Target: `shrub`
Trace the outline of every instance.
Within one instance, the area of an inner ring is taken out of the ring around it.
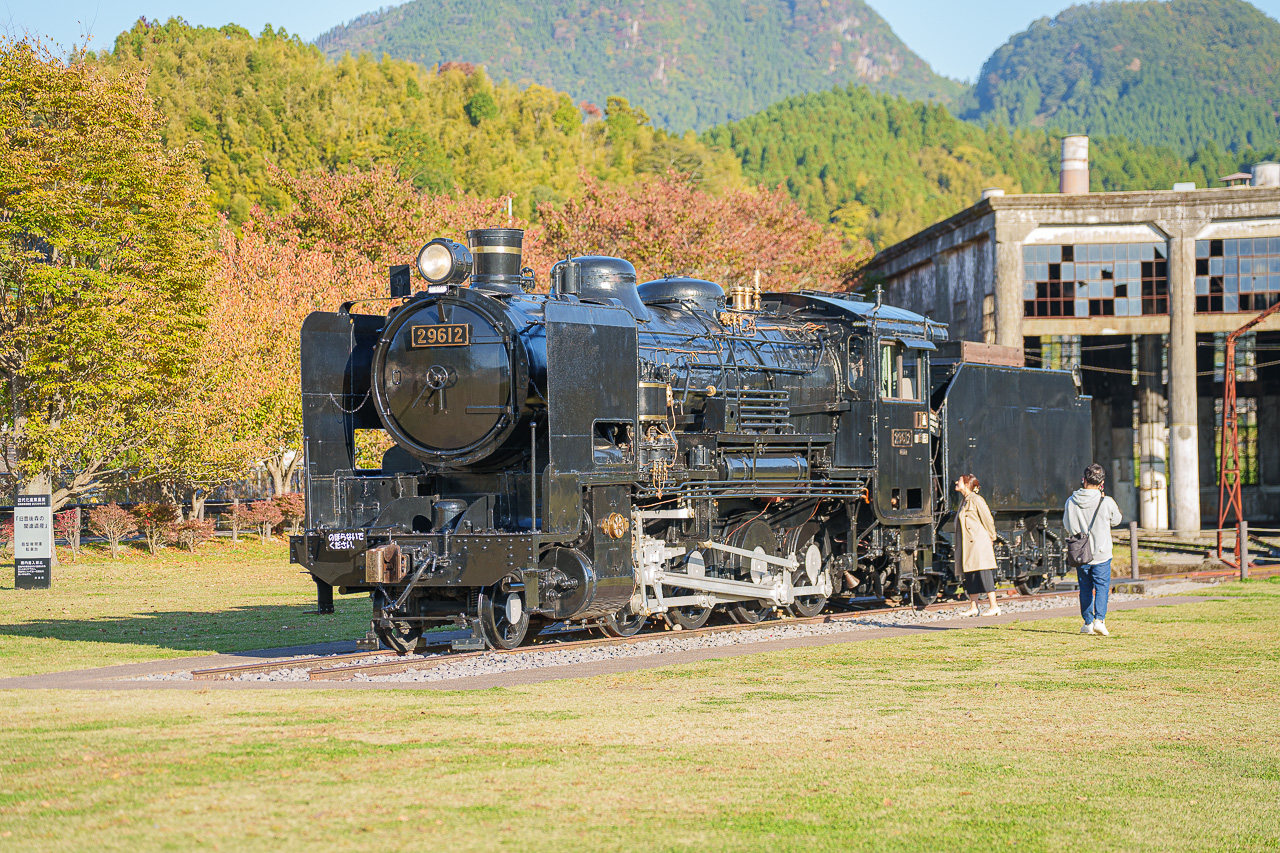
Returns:
[[[250,503],[248,511],[248,516],[254,526],[258,529],[261,541],[265,542],[270,539],[273,528],[283,520],[283,516],[279,508],[270,500],[263,500]]]
[[[74,509],[54,514],[54,537],[63,539],[70,551],[73,563],[81,551],[80,529],[79,531],[80,514]]]
[[[90,509],[88,525],[91,531],[108,542],[112,558],[119,558],[121,540],[137,530],[136,519],[128,512],[115,503]]]
[[[173,539],[179,547],[189,551],[194,551],[197,547],[210,539],[214,536],[215,528],[214,522],[202,519],[192,519],[182,523],[175,529]]]
[[[0,523],[0,557],[8,557],[10,552],[14,545],[15,533],[15,525],[14,520],[10,519]]]
[[[298,535],[306,512],[305,498],[298,492],[291,492],[276,496],[273,501],[289,527],[288,531],[290,535]]]
[[[163,546],[172,541],[181,518],[180,512],[173,503],[147,502],[136,505],[132,512],[138,528],[145,540],[150,554],[156,555]]]
[[[258,523],[250,504],[240,503],[234,503],[229,513],[233,537],[233,541],[238,542],[240,531],[245,528],[254,528]]]

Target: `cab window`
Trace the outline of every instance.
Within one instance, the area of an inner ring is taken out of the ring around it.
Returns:
[[[880,352],[880,395],[883,400],[919,401],[919,357],[915,350],[908,348],[897,342],[882,344]]]
[[[867,366],[865,356],[865,347],[863,338],[851,336],[848,342],[848,371],[847,380],[853,399],[863,399],[865,394]]]

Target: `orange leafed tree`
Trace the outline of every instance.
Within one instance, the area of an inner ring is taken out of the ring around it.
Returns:
[[[210,340],[200,367],[206,377],[220,377],[210,407],[229,416],[223,428],[231,432],[246,461],[261,461],[270,473],[275,494],[287,493],[292,472],[301,464],[300,328],[310,311],[334,311],[345,301],[386,298],[389,290],[388,265],[412,262],[420,246],[432,237],[445,236],[464,242],[467,229],[491,226],[527,228],[526,221],[506,218],[506,200],[422,195],[388,168],[369,172],[316,173],[299,176],[276,175],[296,203],[287,213],[258,210],[238,235],[228,226],[223,228],[219,246],[216,285],[210,319]],[[539,245],[536,231],[526,237],[526,258],[538,256]],[[374,302],[356,310],[385,311],[389,302]]]
[[[525,228],[524,262],[533,268],[543,290],[554,259],[579,254],[609,254],[631,260],[642,281],[669,273],[693,275],[724,283],[750,280],[759,269],[769,290],[840,288],[870,253],[866,244],[850,246],[835,229],[813,222],[779,190],[753,189],[712,196],[675,173],[622,188],[584,177],[582,195],[559,209],[541,207],[539,225],[506,216],[506,198],[488,199],[423,195],[389,169],[275,176],[296,204],[284,213],[258,210],[238,234],[225,225],[220,238],[208,344],[201,358],[205,414],[233,439],[222,451],[267,466],[276,495],[288,491],[291,474],[301,462],[301,428],[299,330],[308,312],[333,311],[344,301],[386,299],[389,265],[411,263],[422,244],[438,235],[464,242],[466,230],[485,227]],[[371,312],[387,310],[385,300],[356,309]]]
[[[864,242],[850,245],[836,229],[813,221],[780,189],[744,189],[713,195],[697,188],[688,177],[673,172],[627,186],[607,184],[583,175],[583,194],[557,210],[547,204],[539,208],[545,251],[558,258],[571,254],[605,254],[624,258],[635,264],[640,281],[668,274],[692,275],[725,284],[750,281],[759,269],[767,290],[786,291],[804,288],[834,290],[851,281],[854,271],[870,257],[870,246]]]

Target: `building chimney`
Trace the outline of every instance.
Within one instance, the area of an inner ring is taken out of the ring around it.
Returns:
[[[1073,135],[1062,138],[1061,157],[1060,192],[1064,194],[1078,194],[1089,193],[1088,137],[1083,135]]]
[[[985,200],[989,198],[1004,196],[1006,191],[1002,188],[996,187],[989,187],[983,189],[981,192],[981,199]]]
[[[1251,185],[1255,187],[1280,187],[1280,163],[1270,162],[1261,162],[1252,167]]]

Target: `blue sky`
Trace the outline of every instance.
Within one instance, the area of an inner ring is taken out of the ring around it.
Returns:
[[[381,0],[223,0],[0,0],[0,30],[13,34],[38,33],[66,48],[80,42],[85,34],[92,34],[92,49],[110,49],[118,32],[129,28],[139,16],[164,19],[179,15],[194,24],[217,26],[236,22],[257,35],[267,22],[310,40],[337,24],[382,5],[397,5]],[[985,58],[1011,35],[1022,30],[1035,18],[1054,15],[1070,4],[1072,0],[986,0],[980,3],[958,3],[953,0],[871,0],[870,4],[887,20],[904,42],[941,73],[960,79],[975,79]],[[1280,19],[1280,0],[1259,0],[1254,4],[1274,19]]]

